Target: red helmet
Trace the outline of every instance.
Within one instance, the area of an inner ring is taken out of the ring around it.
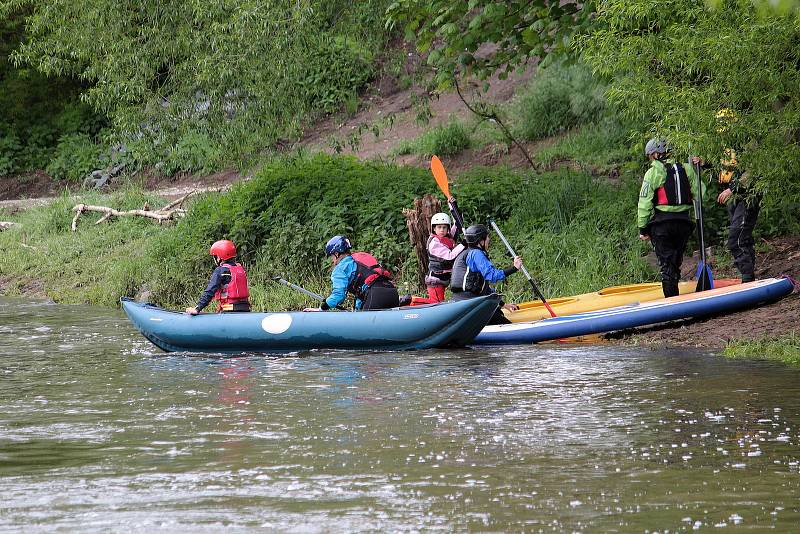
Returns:
[[[210,247],[210,254],[217,257],[222,261],[235,257],[237,254],[235,246],[233,242],[229,240],[218,240]]]

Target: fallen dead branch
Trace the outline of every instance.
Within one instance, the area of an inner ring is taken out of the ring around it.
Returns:
[[[73,232],[77,230],[77,224],[79,219],[84,212],[94,212],[103,213],[103,216],[94,223],[100,224],[114,217],[139,216],[154,219],[161,224],[167,221],[172,221],[185,216],[186,210],[180,207],[185,200],[196,191],[191,191],[182,197],[159,209],[155,210],[151,210],[147,204],[141,209],[137,209],[124,211],[120,211],[109,207],[83,204],[78,204],[71,209],[76,212],[72,222],[71,228]]]
[[[18,223],[6,221],[0,221],[0,231],[4,231],[12,228],[18,226],[22,226]]]

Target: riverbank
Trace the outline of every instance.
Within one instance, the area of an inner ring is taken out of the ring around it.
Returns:
[[[732,356],[764,357],[768,358],[800,363],[800,344],[797,337],[800,333],[800,295],[796,292],[782,300],[756,308],[728,314],[722,316],[679,321],[648,328],[632,329],[606,336],[610,340],[636,345],[701,347],[715,349],[725,349]],[[758,279],[786,276],[800,282],[800,236],[787,236],[761,241],[758,246],[756,274]],[[715,271],[716,277],[736,276],[735,272],[729,267]],[[781,349],[794,348],[794,357],[789,350],[785,355]],[[777,343],[775,348],[770,346],[771,340]],[[777,353],[774,358],[769,358],[772,353]]]
[[[168,228],[145,219],[117,219],[97,225],[82,218],[76,232],[71,231],[72,207],[77,201],[126,209],[163,206],[168,201],[151,192],[132,187],[106,195],[85,191],[78,199],[66,195],[45,206],[6,213],[21,226],[0,234],[0,244],[7,253],[0,259],[0,294],[48,298],[60,303],[117,306],[120,296],[139,297],[177,310],[195,302],[211,270],[206,244],[223,235],[237,241],[250,276],[254,310],[292,310],[311,304],[305,297],[269,281],[276,272],[321,294],[327,290],[326,265],[319,251],[328,235],[349,227],[351,235],[358,236],[357,246],[372,251],[392,267],[404,291],[422,293],[425,289],[416,285],[416,267],[401,212],[416,196],[437,191],[428,170],[380,163],[362,163],[350,157],[319,155],[269,162],[249,180],[235,184],[228,192],[204,192],[190,204],[187,217]],[[519,172],[504,168],[480,168],[461,175],[453,185],[469,218],[489,213],[496,218],[512,241],[518,244],[528,266],[547,296],[576,294],[612,285],[650,281],[657,278],[644,245],[632,238],[632,213],[638,181],[635,173],[621,175],[617,184],[596,180],[588,174],[563,170],[552,173]],[[627,344],[702,347],[761,357],[773,341],[784,353],[796,346],[800,298],[795,294],[777,303],[734,314],[609,335],[611,341]],[[799,280],[800,236],[761,239],[758,244],[758,278],[787,275]],[[522,277],[514,277],[501,289],[510,301],[529,300],[529,289]],[[737,275],[719,247],[715,276],[721,278]],[[504,257],[496,242],[492,252],[497,259]],[[687,257],[685,273],[693,272],[691,259]],[[330,199],[346,199],[343,205]]]
[[[300,295],[270,281],[276,273],[319,293],[327,291],[327,264],[319,253],[330,234],[347,233],[359,248],[371,251],[393,270],[404,292],[423,294],[401,210],[412,207],[414,197],[439,193],[427,167],[430,153],[441,153],[466,219],[478,222],[492,215],[521,254],[546,296],[572,295],[615,285],[657,280],[657,265],[649,246],[637,241],[634,219],[638,189],[645,164],[639,148],[630,146],[630,128],[608,112],[580,120],[574,128],[548,134],[550,126],[535,122],[560,105],[561,94],[593,94],[593,84],[573,86],[568,72],[553,70],[542,86],[527,73],[503,82],[494,79],[489,101],[502,102],[513,131],[538,132],[520,140],[533,157],[534,168],[487,123],[474,120],[453,93],[430,102],[435,117],[426,128],[416,122],[412,89],[390,91],[365,101],[357,114],[343,120],[330,116],[289,155],[267,156],[249,163],[248,172],[227,171],[209,175],[150,176],[143,172],[114,184],[111,191],[58,190],[58,183],[38,174],[23,183],[0,181],[0,217],[22,225],[0,235],[0,294],[44,297],[63,303],[117,306],[120,296],[139,297],[176,310],[194,303],[212,268],[207,252],[208,244],[224,236],[236,241],[249,274],[254,310],[291,310],[313,304]],[[721,348],[736,340],[791,339],[797,314],[795,296],[774,306],[791,306],[771,318],[772,306],[746,312],[743,319],[718,318],[644,331],[626,332],[615,338],[627,343]],[[798,231],[796,217],[785,204],[764,209],[757,228],[760,278],[797,272],[800,238],[774,236]],[[117,219],[94,225],[85,215],[72,233],[72,207],[81,202],[123,209],[158,208],[192,189],[204,192],[189,200],[187,217],[170,227],[142,219]],[[716,243],[715,276],[737,276],[723,245],[727,214],[712,202],[707,213],[708,243]],[[524,277],[514,276],[500,288],[510,302],[531,299]],[[394,117],[377,133],[362,125],[377,124],[390,114]],[[506,254],[498,241],[490,252],[502,263]],[[683,273],[687,279],[694,273],[690,258]],[[341,139],[358,136],[350,146]],[[351,155],[329,154],[341,150]]]

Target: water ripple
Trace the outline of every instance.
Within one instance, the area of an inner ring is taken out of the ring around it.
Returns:
[[[0,491],[4,495],[0,530],[187,530],[232,528],[314,532],[341,531],[674,531],[708,527],[768,527],[788,531],[799,523],[800,372],[771,363],[727,361],[707,352],[590,346],[543,346],[402,353],[311,351],[279,358],[260,355],[236,357],[161,353],[137,334],[118,311],[0,299]]]

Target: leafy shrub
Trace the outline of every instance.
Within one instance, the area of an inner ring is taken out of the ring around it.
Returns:
[[[604,88],[584,66],[576,65],[566,67],[560,64],[541,70],[513,104],[514,128],[516,134],[530,140],[535,140],[550,136],[580,124],[585,124],[598,119],[605,109],[603,94]]]
[[[0,176],[10,174],[16,171],[18,154],[22,148],[18,137],[8,126],[0,125]]]
[[[56,129],[63,135],[70,134],[83,133],[93,137],[97,135],[107,124],[107,120],[103,116],[96,113],[86,104],[78,100],[67,101],[60,113],[54,117],[53,123]]]
[[[437,191],[430,172],[415,168],[404,168],[378,163],[361,163],[353,157],[321,155],[276,159],[262,168],[251,181],[240,183],[223,195],[205,195],[195,201],[187,217],[160,235],[147,252],[147,257],[158,258],[157,272],[159,300],[174,302],[196,292],[197,279],[207,277],[210,266],[208,246],[217,239],[230,238],[236,243],[241,259],[249,265],[257,261],[262,272],[283,274],[295,280],[316,279],[328,271],[330,263],[325,260],[323,252],[326,240],[337,234],[347,234],[357,249],[371,251],[389,268],[401,276],[411,254],[402,208],[411,206],[414,197]]]
[[[20,154],[19,161],[19,169],[41,169],[46,168],[54,152],[58,137],[58,131],[49,124],[35,124],[28,127],[20,133],[20,137],[26,140],[23,144]]]
[[[326,34],[319,38],[318,46],[312,47],[310,53],[304,58],[305,76],[299,81],[300,89],[311,107],[327,113],[332,113],[338,110],[342,104],[351,100],[353,95],[367,83],[374,76],[374,67],[371,58],[365,49],[360,49],[350,40],[342,37],[332,38]]]
[[[102,150],[87,134],[71,134],[60,138],[53,157],[47,166],[47,170],[54,178],[76,181],[82,180],[87,174],[96,169],[100,164],[99,159]]]
[[[163,171],[168,175],[172,175],[180,171],[189,172],[205,172],[215,169],[222,159],[221,151],[215,143],[205,134],[198,132],[191,131],[184,134],[169,151],[166,157]]]

